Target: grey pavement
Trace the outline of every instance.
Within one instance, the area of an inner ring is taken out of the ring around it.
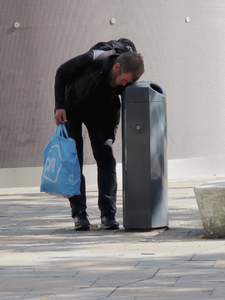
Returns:
[[[118,193],[118,208],[117,219],[121,225],[119,230],[110,231],[99,229],[100,223],[99,212],[97,206],[97,189],[94,185],[87,188],[88,204],[88,213],[92,227],[88,232],[74,231],[74,225],[70,215],[70,207],[67,199],[47,195],[39,192],[39,188],[26,188],[0,189],[0,299],[13,299],[45,300],[62,299],[69,300],[80,299],[85,300],[110,299],[136,300],[153,299],[225,299],[225,239],[206,239],[196,201],[193,188],[214,178],[206,178],[202,177],[198,179],[169,181],[169,229],[154,230],[149,232],[126,232],[122,225],[122,190],[120,186]]]

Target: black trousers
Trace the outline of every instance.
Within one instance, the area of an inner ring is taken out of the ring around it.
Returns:
[[[113,154],[112,143],[113,140],[112,133],[109,132],[102,122],[97,123],[91,122],[81,122],[69,120],[66,124],[67,129],[69,137],[72,137],[76,142],[77,152],[81,170],[81,190],[80,188],[81,195],[69,198],[71,209],[72,218],[79,211],[86,210],[87,206],[86,199],[85,178],[83,174],[83,146],[82,127],[82,123],[84,123],[88,131],[89,136],[94,157],[96,161],[97,165],[98,176],[97,180],[98,184],[98,206],[101,213],[101,217],[111,214],[116,214],[116,199],[117,187],[116,166],[116,162]]]

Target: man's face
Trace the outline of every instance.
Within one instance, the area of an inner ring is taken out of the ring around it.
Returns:
[[[132,77],[132,73],[120,73],[120,63],[119,65],[118,63],[114,65],[110,73],[109,78],[109,84],[113,87],[115,87],[119,85],[125,86],[129,83],[132,83],[133,81]]]
[[[130,73],[123,73],[117,76],[115,81],[117,85],[120,85],[125,86],[129,83],[132,83],[132,74]]]

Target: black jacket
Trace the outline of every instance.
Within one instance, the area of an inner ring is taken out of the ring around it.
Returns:
[[[119,124],[120,112],[120,100],[118,96],[124,91],[124,87],[120,86],[113,88],[109,85],[108,81],[109,73],[118,55],[116,54],[105,59],[101,66],[97,67],[102,70],[97,88],[95,90],[84,103],[78,105],[74,104],[73,97],[74,96],[71,87],[75,79],[81,76],[85,72],[91,72],[91,66],[93,59],[93,52],[89,51],[68,61],[59,67],[56,73],[55,82],[55,109],[66,109],[68,120],[72,119],[81,121],[102,122],[107,126],[115,128]],[[81,82],[79,89],[87,89],[87,82]]]

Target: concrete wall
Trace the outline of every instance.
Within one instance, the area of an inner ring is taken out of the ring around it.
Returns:
[[[221,172],[221,166],[225,161],[225,108],[224,103],[225,83],[225,1],[219,0],[122,0],[85,0],[0,0],[0,104],[0,179],[6,171],[18,169],[23,173],[23,168],[42,167],[42,151],[55,129],[53,114],[54,106],[54,82],[55,72],[59,65],[71,58],[86,51],[96,42],[126,37],[134,41],[138,50],[144,56],[146,72],[140,80],[151,80],[161,85],[167,94],[169,174],[173,177],[200,174],[203,170],[211,175]],[[86,132],[84,128],[85,146],[85,164],[89,165],[94,163]],[[120,131],[114,148],[117,160],[121,164],[121,137]],[[110,25],[110,18],[116,18],[116,24]],[[187,172],[185,168],[191,165],[192,172]],[[18,29],[13,26],[14,22],[19,22]],[[209,161],[214,162],[207,167]]]

